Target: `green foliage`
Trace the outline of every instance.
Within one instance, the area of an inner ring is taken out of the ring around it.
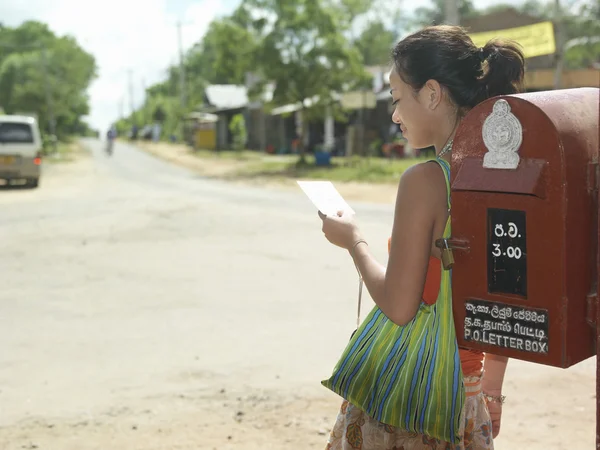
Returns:
[[[520,13],[543,20],[548,20],[552,18],[553,6],[549,4],[545,4],[538,0],[527,0],[518,6],[504,3],[500,3],[492,5],[481,11],[477,12],[477,14],[489,14],[506,10],[507,9],[512,9],[516,10]]]
[[[0,97],[3,107],[8,115],[24,111],[35,113],[38,117],[43,132],[49,133],[50,106],[48,100],[48,92],[51,95],[58,137],[62,139],[71,134],[87,133],[87,126],[81,119],[89,113],[89,101],[87,90],[96,75],[96,65],[94,57],[81,48],[74,38],[67,36],[55,36],[44,23],[28,21],[15,28],[0,27]]]
[[[421,26],[434,25],[445,23],[445,0],[432,0],[433,6],[431,7],[420,7],[415,10],[415,15],[416,23]],[[457,0],[458,2],[459,17],[462,18],[472,17],[481,14],[475,8],[471,0]]]
[[[382,158],[367,158],[363,157],[341,158],[334,157],[330,166],[316,166],[313,155],[306,156],[305,163],[299,163],[295,157],[291,155],[283,157],[266,157],[261,160],[250,161],[239,169],[235,175],[238,178],[251,178],[291,179],[293,180],[304,179],[338,181],[347,182],[390,183],[397,183],[402,173],[410,167],[425,160],[425,159],[410,158],[394,160]]]
[[[565,39],[566,47],[564,56],[565,60],[565,67],[569,69],[586,68],[591,67],[593,63],[600,63],[600,2],[592,0],[587,0],[579,5],[578,9],[571,9],[570,12],[564,11],[565,15],[564,20]]]
[[[157,104],[152,114],[152,120],[155,122],[160,123],[162,124],[165,120],[167,116],[165,110],[161,104]]]
[[[257,46],[255,36],[237,22],[229,18],[212,21],[204,38],[189,51],[186,60],[187,73],[193,77],[199,77],[211,84],[244,84],[245,73],[251,70],[255,63],[254,54]]]
[[[355,44],[362,56],[364,64],[369,66],[376,65],[383,65],[389,63],[390,60],[391,50],[395,43],[395,33],[387,28],[381,20],[377,20],[369,23],[356,41]]]
[[[232,134],[233,138],[233,144],[234,150],[239,151],[243,150],[245,148],[247,141],[247,133],[245,121],[243,114],[237,114],[232,117],[229,125],[229,129]]]

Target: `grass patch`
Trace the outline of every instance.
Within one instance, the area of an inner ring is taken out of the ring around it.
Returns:
[[[312,156],[307,156],[304,164],[300,163],[297,156],[266,156],[256,161],[250,162],[237,170],[232,176],[239,178],[282,178],[339,181],[347,182],[396,183],[404,171],[413,165],[426,160],[413,158],[408,159],[394,160],[379,158],[363,158],[359,157],[347,158],[332,158],[332,164],[328,167],[316,166]]]
[[[72,140],[68,141],[60,141],[57,143],[56,152],[49,153],[44,157],[44,161],[52,163],[60,163],[71,162],[75,160],[77,156],[81,154],[83,150],[80,143],[76,140]]]

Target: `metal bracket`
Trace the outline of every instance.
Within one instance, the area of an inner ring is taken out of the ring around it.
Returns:
[[[469,241],[463,239],[459,239],[451,237],[447,239],[437,239],[435,242],[435,246],[441,249],[447,244],[448,248],[455,250],[469,251],[470,249],[469,245]]]

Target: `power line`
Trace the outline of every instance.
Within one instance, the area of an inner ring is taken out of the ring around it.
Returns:
[[[141,106],[142,118],[143,124],[147,123],[146,109],[147,95],[147,91],[145,79],[143,76],[141,80],[142,94],[143,98],[142,99]]]
[[[122,120],[124,117],[124,100],[122,96],[119,100],[119,116],[118,114],[119,120]]]
[[[132,71],[130,68],[128,71],[128,82],[129,98],[130,108],[132,120],[135,124],[135,118],[134,114],[135,112],[134,103],[133,88]]]

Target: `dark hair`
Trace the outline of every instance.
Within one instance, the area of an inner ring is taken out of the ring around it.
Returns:
[[[495,96],[521,92],[524,75],[524,55],[518,44],[509,41],[491,40],[482,48],[477,48],[463,28],[457,26],[441,25],[427,27],[404,38],[392,49],[392,56],[395,69],[402,80],[416,90],[420,90],[428,80],[436,80],[447,89],[454,103],[460,108],[471,108],[486,99]]]

